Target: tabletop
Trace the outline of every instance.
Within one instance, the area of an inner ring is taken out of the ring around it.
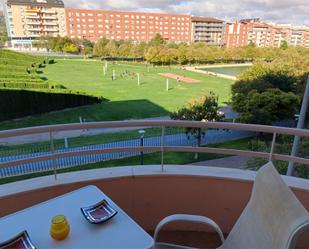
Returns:
[[[99,189],[95,186],[87,186],[66,194],[36,205],[13,214],[0,218],[0,242],[8,240],[26,229],[32,242],[38,249],[47,249],[51,248],[56,249],[68,248],[81,249],[101,248],[116,249],[130,248],[134,249],[143,248],[151,248],[153,245],[153,239],[106,195]],[[118,214],[108,221],[101,224],[92,224],[87,221],[82,214],[80,208],[90,206],[102,200],[106,199],[112,208],[118,211]],[[69,235],[65,240],[57,241],[51,238],[49,234],[51,218],[58,214],[64,214],[67,218],[69,222],[71,231]],[[18,199],[16,204],[18,206]]]

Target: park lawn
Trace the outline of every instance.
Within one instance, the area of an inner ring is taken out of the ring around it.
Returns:
[[[171,164],[180,165],[194,163],[194,162],[203,161],[221,158],[229,156],[227,155],[217,154],[203,153],[199,153],[199,158],[194,160],[194,153],[186,152],[164,152],[164,165]],[[63,173],[101,168],[117,167],[124,166],[140,165],[140,156],[134,156],[132,157],[125,158],[114,160],[105,161],[89,164],[83,165],[62,169],[57,170],[57,173]],[[231,149],[248,150],[250,149],[248,143],[251,138],[242,139],[206,145],[209,147]],[[0,185],[12,182],[19,181],[42,176],[51,175],[55,172],[51,171],[46,171],[48,172],[36,173],[6,178],[0,179]],[[161,152],[156,152],[154,153],[144,154],[144,165],[161,165]]]
[[[108,100],[98,105],[87,106],[28,117],[17,120],[6,121],[0,123],[0,129],[10,129],[33,126],[66,123],[75,123],[79,121],[79,117],[85,118],[89,121],[109,121],[114,120],[137,119],[169,115],[169,113],[185,105],[187,100],[207,94],[211,91],[218,95],[220,104],[230,100],[230,87],[233,82],[232,80],[186,71],[178,67],[149,67],[149,73],[145,64],[118,62],[114,64],[108,61],[108,69],[106,77],[103,73],[103,63],[97,60],[71,59],[57,59],[55,64],[49,65],[45,68],[42,75],[56,84],[61,84],[72,90],[103,97]],[[170,90],[166,92],[166,79],[157,73],[166,73],[166,72],[193,78],[201,81],[201,83],[191,84],[169,79],[169,84]],[[115,70],[117,79],[112,82],[111,77],[113,69]],[[137,85],[137,77],[132,74],[140,73],[140,86]],[[126,70],[130,74],[123,78],[119,75]]]

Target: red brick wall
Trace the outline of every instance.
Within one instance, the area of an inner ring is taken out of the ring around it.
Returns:
[[[160,33],[167,40],[175,42],[191,42],[191,17],[188,15],[150,13],[128,12],[116,11],[92,10],[76,9],[66,9],[66,15],[67,35],[72,38],[78,38],[96,41],[101,38],[105,37],[114,40],[129,40],[137,42],[148,41],[154,37],[156,33]]]

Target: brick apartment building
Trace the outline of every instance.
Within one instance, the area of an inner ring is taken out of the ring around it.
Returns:
[[[172,42],[191,42],[191,15],[148,13],[113,11],[96,10],[74,9],[66,9],[67,31],[67,35],[72,38],[88,39],[86,40],[96,41],[101,38],[106,37],[107,39],[118,40],[128,40],[136,42],[149,42],[157,33],[161,34],[163,38]]]
[[[226,47],[236,47],[245,46],[253,42],[257,47],[280,47],[283,41],[285,41],[291,46],[296,46],[309,47],[309,27],[303,26],[282,25],[278,24],[261,22],[259,19],[246,19],[230,23],[226,23],[224,34],[224,43]]]

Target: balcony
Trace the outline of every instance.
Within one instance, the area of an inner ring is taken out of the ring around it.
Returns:
[[[0,179],[37,172],[52,171],[52,175],[44,176],[0,185],[0,198],[1,202],[0,217],[87,185],[96,185],[124,210],[141,226],[152,235],[155,226],[163,217],[175,213],[184,213],[204,215],[210,217],[218,223],[225,234],[228,234],[249,200],[256,171],[237,169],[190,165],[175,165],[165,164],[165,154],[171,151],[177,152],[206,153],[247,156],[274,160],[291,161],[309,166],[309,159],[275,153],[276,138],[279,134],[305,137],[309,137],[309,130],[257,125],[205,122],[165,121],[124,121],[122,122],[104,122],[47,126],[5,131],[0,131],[0,143],[6,141],[6,147],[36,138],[41,141],[35,148],[19,147],[12,150],[15,155],[0,158]],[[212,134],[215,141],[219,141],[225,136],[232,139],[236,136],[246,137],[259,132],[273,134],[271,150],[262,152],[210,147],[196,147],[195,142],[186,140],[186,136],[179,135],[184,127],[190,127],[208,129],[206,137]],[[155,129],[157,135],[150,137],[141,137],[123,142],[122,139],[115,141],[104,146],[96,143],[75,148],[57,147],[58,140],[70,135],[75,136],[83,133],[82,140],[93,134],[107,136],[109,132],[125,128],[129,130],[144,129],[147,135],[148,129]],[[168,227],[161,236],[170,241],[192,242],[197,247],[207,246],[211,248],[219,246],[219,239],[208,229],[193,225],[188,227],[182,227],[176,231],[172,227]],[[118,158],[127,158],[136,155],[142,156],[155,152],[158,157],[158,165],[136,166],[127,166],[86,170],[82,170],[85,164]],[[307,210],[309,209],[309,181],[301,178],[282,176],[284,180]],[[305,248],[309,244],[307,232],[301,237],[297,248]],[[57,172],[67,167],[79,167],[80,171],[65,173]],[[185,228],[190,231],[186,238],[183,232]]]
[[[40,11],[40,9],[34,9],[26,8],[25,11],[27,13],[39,13]]]
[[[58,23],[54,22],[43,22],[42,24],[46,26],[58,26]]]
[[[43,29],[39,28],[29,27],[26,29],[29,31],[40,31]]]
[[[57,32],[60,30],[56,28],[44,28],[43,31],[46,32]]]
[[[41,17],[37,15],[26,15],[26,19],[40,19]]]
[[[42,13],[51,14],[57,14],[57,12],[53,10],[43,10],[45,9],[41,10]]]
[[[27,21],[26,24],[29,25],[41,25],[41,22],[29,21]]]
[[[59,19],[55,16],[42,16],[42,19],[45,20],[56,20]]]

